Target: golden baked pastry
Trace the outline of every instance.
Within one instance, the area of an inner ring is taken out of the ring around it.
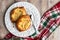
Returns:
[[[26,11],[24,7],[17,7],[13,9],[10,14],[11,21],[14,22],[22,15],[26,15]]]
[[[16,26],[19,31],[23,31],[27,30],[30,26],[31,24],[31,20],[29,15],[25,15],[21,16],[18,20],[17,19]]]

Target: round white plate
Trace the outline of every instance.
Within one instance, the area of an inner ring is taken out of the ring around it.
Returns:
[[[19,32],[16,28],[15,24],[12,23],[10,19],[10,14],[11,10],[15,8],[16,7],[20,7],[24,6],[24,7],[29,15],[32,15],[33,24],[35,25],[36,31],[38,29],[40,22],[40,14],[38,10],[35,6],[30,3],[26,2],[19,2],[12,4],[7,10],[5,16],[5,24],[7,28],[9,31],[10,32],[14,35],[20,37],[26,37],[32,35],[35,31],[32,25],[28,30],[21,32]],[[13,26],[14,26],[14,27],[13,28]]]

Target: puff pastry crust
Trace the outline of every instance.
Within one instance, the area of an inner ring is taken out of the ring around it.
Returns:
[[[16,23],[16,27],[17,27],[19,31],[23,31],[27,30],[30,26],[31,25],[31,21],[30,16],[26,15],[24,15],[20,17]]]
[[[24,15],[26,15],[26,11],[24,7],[17,7],[13,9],[10,14],[11,21],[14,22],[21,16]]]

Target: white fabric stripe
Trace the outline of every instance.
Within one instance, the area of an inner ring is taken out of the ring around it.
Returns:
[[[43,19],[42,22],[43,24],[45,22],[47,18],[45,19]]]
[[[59,18],[60,18],[60,16],[56,17]]]
[[[52,26],[52,29],[51,27],[50,32],[53,32],[54,28],[55,30],[58,25],[54,24],[56,25]]]
[[[41,39],[44,40],[46,39],[46,36],[45,36]]]
[[[55,26],[54,24],[50,30],[51,33],[58,25],[59,24],[55,24]],[[56,19],[60,18],[60,16],[56,16],[58,17]],[[52,31],[52,29],[53,29],[53,30]]]

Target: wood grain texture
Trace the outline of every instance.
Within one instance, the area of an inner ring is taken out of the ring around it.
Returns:
[[[5,12],[10,5],[15,2],[25,1],[26,2],[27,1],[31,3],[37,7],[41,15],[42,16],[44,12],[48,10],[49,9],[59,1],[60,1],[60,0],[0,0],[0,39],[4,38],[4,36],[8,33],[9,33],[6,29],[3,21],[3,17],[5,13]],[[60,40],[60,26],[46,39],[49,40]],[[17,39],[18,40],[20,39],[18,38],[13,37],[14,39],[15,40]],[[11,40],[11,39],[10,38],[10,40]]]
[[[4,37],[8,32],[5,27],[3,19],[3,17],[5,13],[5,12],[9,5],[10,5],[15,1],[13,0],[9,1],[11,0],[0,0],[0,39],[3,38],[4,38]]]

